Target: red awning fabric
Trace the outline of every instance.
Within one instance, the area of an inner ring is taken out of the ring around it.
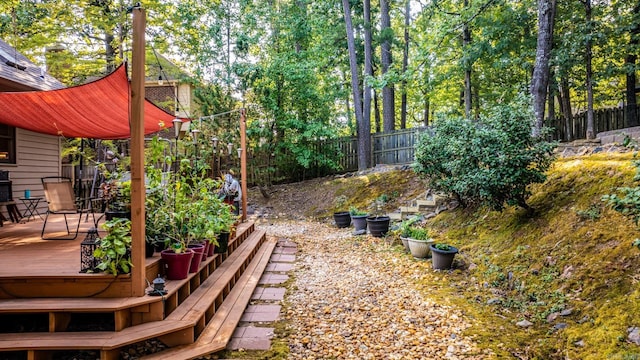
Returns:
[[[105,77],[93,82],[73,87],[49,91],[17,92],[0,92],[0,123],[41,133],[72,138],[76,137],[102,139],[122,139],[130,137],[129,116],[129,83],[124,65]],[[150,134],[173,126],[174,115],[168,113],[145,99],[144,118],[144,133]]]

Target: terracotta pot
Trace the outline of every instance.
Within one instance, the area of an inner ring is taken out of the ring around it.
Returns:
[[[192,249],[186,249],[185,252],[177,254],[172,249],[169,249],[161,251],[161,258],[163,259],[165,268],[165,272],[167,279],[172,280],[179,280],[187,278],[189,271],[192,257],[193,259],[194,253]]]
[[[194,273],[198,271],[201,262],[204,254],[205,252],[205,245],[203,244],[192,244],[187,246],[190,249],[194,252],[194,256],[191,260],[189,271],[190,273]]]
[[[214,253],[215,248],[215,244],[213,242],[207,241],[207,256],[212,256],[216,253]]]

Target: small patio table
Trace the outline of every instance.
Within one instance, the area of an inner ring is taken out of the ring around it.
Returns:
[[[32,216],[35,221],[36,219],[36,214],[42,220],[44,220],[39,212],[37,208],[39,203],[43,198],[41,197],[31,197],[27,198],[18,198],[24,204],[26,208],[23,214],[23,221],[28,222]]]

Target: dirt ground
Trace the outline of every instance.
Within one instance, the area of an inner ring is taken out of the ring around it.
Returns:
[[[259,218],[328,221],[332,221],[331,216],[333,211],[348,210],[351,205],[370,212],[379,210],[383,212],[392,212],[401,206],[405,206],[426,191],[425,181],[417,177],[414,172],[406,166],[379,166],[365,171],[325,177],[296,183],[276,185],[265,188],[252,187],[248,189],[248,215]],[[378,197],[384,197],[386,200],[381,209],[374,208]]]

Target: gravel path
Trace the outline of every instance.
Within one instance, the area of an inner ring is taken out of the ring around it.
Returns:
[[[287,339],[290,350],[289,359],[486,359],[491,357],[488,351],[479,350],[470,339],[464,337],[461,332],[469,326],[461,314],[451,307],[438,304],[414,288],[411,264],[416,262],[408,255],[401,253],[399,247],[386,244],[384,240],[366,236],[355,237],[351,235],[352,228],[341,229],[325,224],[301,221],[260,224],[272,236],[287,238],[299,244],[296,265],[292,272],[293,281],[287,293],[284,318],[290,330]]]

